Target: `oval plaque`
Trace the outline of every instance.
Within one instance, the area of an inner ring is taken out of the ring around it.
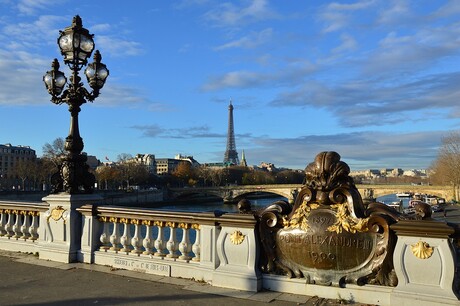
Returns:
[[[365,232],[360,232],[352,233],[345,231],[338,233],[328,230],[337,220],[335,213],[332,211],[319,209],[312,212],[308,217],[309,228],[307,230],[297,229],[281,229],[277,234],[277,242],[279,255],[289,261],[296,263],[301,270],[316,269],[326,270],[331,269],[342,271],[347,270],[353,270],[357,269],[372,258],[374,247],[376,243],[376,237],[375,233]]]

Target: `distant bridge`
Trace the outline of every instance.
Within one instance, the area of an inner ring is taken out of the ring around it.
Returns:
[[[364,197],[365,189],[372,189],[374,194],[375,198],[390,194],[393,194],[405,192],[418,193],[434,195],[440,197],[450,200],[455,198],[454,194],[454,190],[453,186],[447,186],[435,185],[437,186],[429,185],[398,185],[356,185],[362,197]]]
[[[176,188],[170,188],[170,198],[175,199],[199,194],[206,195],[212,195],[221,198],[226,202],[236,202],[248,195],[261,192],[275,194],[287,198],[289,203],[294,203],[296,196],[304,185],[298,184],[278,184],[276,185],[249,185],[233,186],[211,187]],[[366,195],[366,189],[372,189],[374,197],[380,197],[385,195],[406,192],[431,194],[437,196],[450,200],[454,198],[454,190],[452,186],[411,185],[356,185],[362,197]]]
[[[277,185],[250,185],[232,186],[210,187],[177,188],[170,188],[170,197],[174,199],[198,194],[209,195],[220,197],[226,202],[236,202],[243,198],[247,195],[261,192],[275,194],[287,198],[290,203],[294,202],[296,196],[302,187],[302,184],[279,184]]]

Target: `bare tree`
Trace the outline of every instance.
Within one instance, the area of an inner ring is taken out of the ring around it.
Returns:
[[[442,138],[442,143],[439,149],[438,155],[437,159],[433,163],[431,168],[432,174],[432,181],[443,184],[449,184],[453,185],[455,192],[455,198],[458,199],[459,197],[460,175],[460,133],[458,130],[457,132],[453,132],[446,136]]]
[[[53,142],[52,144],[48,143],[45,144],[42,149],[43,151],[43,157],[47,158],[52,161],[55,166],[59,165],[60,163],[60,157],[64,155],[66,153],[65,148],[65,140],[62,138],[56,138]]]
[[[133,158],[131,154],[126,153],[122,153],[117,156],[117,161],[120,162],[125,162]]]
[[[26,181],[32,179],[32,177],[34,170],[36,164],[35,161],[29,160],[20,160],[16,165],[14,169],[14,173],[20,180],[21,178],[22,191],[26,190]]]

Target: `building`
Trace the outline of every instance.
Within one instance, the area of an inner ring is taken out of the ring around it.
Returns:
[[[381,177],[381,173],[380,170],[372,169],[369,169],[365,170],[350,171],[350,176],[355,177],[372,178],[376,178]]]
[[[395,168],[393,169],[381,169],[381,175],[385,177],[397,177],[402,175],[403,174],[403,170],[399,168]]]
[[[96,156],[91,155],[87,155],[87,159],[86,163],[90,168],[91,169],[95,170],[101,163],[97,158]]]
[[[187,161],[195,168],[200,167],[200,163],[193,158],[193,156],[188,156],[179,154],[175,156],[175,159],[183,161]]]
[[[0,188],[4,188],[8,186],[4,186],[5,182],[10,181],[15,178],[14,172],[16,167],[22,162],[30,161],[31,162],[35,162],[36,158],[36,152],[28,146],[14,146],[8,143],[4,145],[0,145]]]
[[[159,158],[161,159],[156,159],[156,174],[159,175],[163,175],[170,174],[178,167],[179,163],[183,162],[183,160],[170,158]]]
[[[151,154],[137,154],[135,157],[129,160],[128,161],[134,162],[145,166],[150,174],[156,174],[157,170],[156,163],[155,155]]]
[[[189,156],[178,154],[173,158],[156,158],[154,154],[136,154],[136,156],[126,160],[122,163],[134,163],[144,165],[147,169],[150,174],[163,175],[167,174],[171,174],[178,166],[182,162],[188,162],[194,167],[199,167],[200,163],[193,158],[193,156]],[[108,162],[103,164],[108,165]]]

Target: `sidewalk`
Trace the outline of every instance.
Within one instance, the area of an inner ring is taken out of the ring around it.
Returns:
[[[256,293],[213,287],[207,284],[179,278],[171,278],[123,270],[114,269],[110,267],[78,263],[66,264],[40,260],[36,256],[28,254],[0,251],[0,305],[152,305],[157,302],[163,305],[227,305],[251,306],[266,305],[338,305],[338,301],[306,296],[273,292],[260,292]]]

